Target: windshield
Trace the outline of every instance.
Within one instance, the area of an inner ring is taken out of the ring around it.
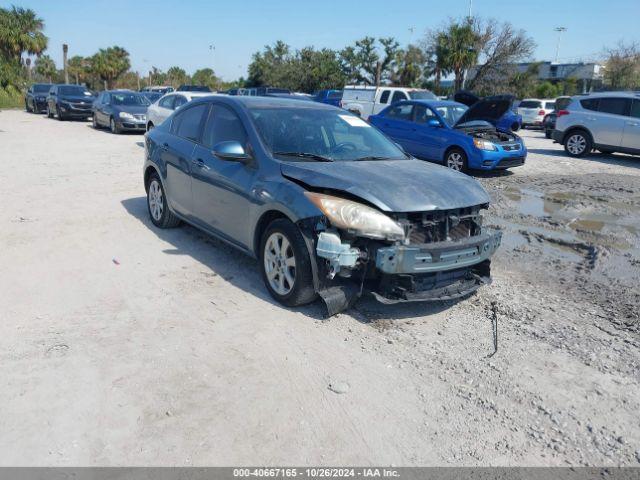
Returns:
[[[62,86],[58,88],[61,95],[78,96],[92,96],[92,93],[85,88],[81,86]]]
[[[424,99],[435,99],[437,98],[432,92],[425,90],[421,91],[412,91],[408,92],[411,99],[415,100]]]
[[[271,107],[262,108],[256,107],[250,110],[254,124],[263,142],[272,153],[279,158],[291,161],[313,161],[317,160],[338,161],[396,159],[404,159],[408,157],[379,131],[358,117],[348,113],[332,109]],[[281,155],[286,152],[290,155]],[[292,154],[305,154],[296,156]]]
[[[157,92],[143,92],[143,95],[152,103],[159,99],[162,95],[161,93]]]
[[[523,101],[519,103],[519,108],[541,108],[543,104],[539,101]]]
[[[47,84],[37,84],[33,86],[33,91],[36,93],[46,93],[50,91],[51,85]]]
[[[449,126],[454,126],[460,118],[468,109],[468,107],[463,105],[447,105],[443,106],[439,106],[434,108],[442,117]]]
[[[114,105],[142,106],[146,106],[150,104],[149,100],[144,96],[140,94],[134,93],[112,93],[111,96],[112,99],[111,102]]]

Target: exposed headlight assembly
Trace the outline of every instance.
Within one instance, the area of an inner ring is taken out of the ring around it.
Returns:
[[[121,112],[120,111],[119,116],[121,119],[134,120],[134,116],[131,114],[127,112]]]
[[[375,209],[353,201],[333,196],[312,192],[304,192],[306,196],[317,206],[335,227],[351,231],[360,236],[377,239],[400,240],[404,239],[404,231],[402,227],[386,215]]]
[[[475,147],[481,150],[496,151],[497,149],[496,145],[489,141],[478,138],[474,138],[473,140],[474,144]]]

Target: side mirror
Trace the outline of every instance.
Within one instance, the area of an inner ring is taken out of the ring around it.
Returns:
[[[427,121],[427,125],[434,128],[440,128],[441,126],[441,124],[439,120],[435,119],[430,119]]]
[[[226,141],[216,144],[213,148],[213,154],[217,157],[224,160],[237,161],[241,163],[248,163],[251,157],[245,151],[242,145],[236,141]]]

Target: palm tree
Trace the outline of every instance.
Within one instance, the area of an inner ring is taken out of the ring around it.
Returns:
[[[449,74],[450,70],[448,62],[448,39],[445,32],[437,32],[430,35],[427,41],[426,49],[427,55],[430,60],[428,64],[428,74],[435,76],[434,85],[434,90],[439,91],[442,76]]]
[[[0,8],[0,51],[7,60],[19,62],[24,53],[30,55],[40,55],[47,47],[48,39],[43,33],[44,24],[43,20],[39,18],[33,10],[13,6],[10,10]]]
[[[179,67],[175,66],[168,69],[167,74],[167,82],[172,86],[176,88],[182,84],[188,83],[188,77],[184,69]]]
[[[458,90],[462,88],[464,81],[465,71],[476,64],[478,59],[478,51],[476,47],[478,40],[477,35],[471,23],[466,22],[462,24],[452,23],[445,35],[446,49],[446,57],[445,63],[455,75],[454,90]]]
[[[57,69],[53,59],[47,55],[42,55],[36,59],[35,63],[35,67],[36,73],[49,80],[49,83],[53,83],[53,76],[57,74]]]
[[[105,89],[110,88],[118,77],[130,69],[129,53],[122,47],[115,46],[104,49],[100,49],[91,59],[91,71],[103,80]]]
[[[86,77],[88,66],[88,61],[81,56],[72,56],[68,61],[68,68],[69,72],[75,79],[75,84],[80,84],[81,80]]]

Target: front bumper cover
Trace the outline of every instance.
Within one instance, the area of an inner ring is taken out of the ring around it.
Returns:
[[[488,231],[480,235],[456,242],[441,242],[419,245],[407,245],[391,246],[378,249],[376,257],[376,268],[386,274],[409,274],[438,272],[452,270],[472,266],[490,258],[500,245],[502,236],[501,231]]]

